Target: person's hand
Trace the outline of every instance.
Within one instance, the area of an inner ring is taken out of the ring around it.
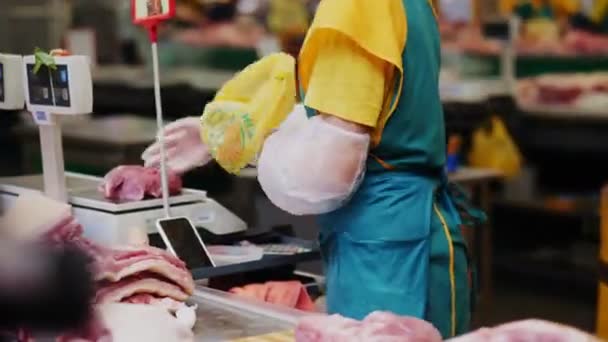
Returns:
[[[164,134],[167,164],[170,169],[178,173],[183,173],[208,163],[212,158],[207,147],[203,142],[200,136],[200,119],[196,117],[188,117],[176,121],[166,126],[161,134]],[[142,159],[145,166],[155,166],[159,165],[161,160],[160,151],[160,143],[156,142],[146,149],[142,155]]]

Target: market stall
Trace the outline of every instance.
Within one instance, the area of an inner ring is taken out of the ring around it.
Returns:
[[[33,331],[22,325],[3,331],[19,341],[60,337],[60,341],[97,341],[109,337],[151,341],[285,341],[308,342],[341,341],[452,341],[457,342],[524,341],[594,341],[598,338],[573,328],[538,320],[517,321],[475,330],[488,324],[481,315],[500,309],[495,300],[496,270],[550,278],[562,282],[576,282],[590,294],[588,283],[597,284],[597,277],[586,262],[595,251],[588,242],[596,240],[597,197],[562,197],[541,191],[542,199],[526,182],[528,199],[493,198],[522,166],[524,154],[529,163],[561,157],[569,162],[558,171],[559,185],[596,184],[593,173],[586,170],[587,180],[567,174],[580,167],[575,157],[596,156],[599,178],[604,176],[608,97],[608,76],[597,71],[606,68],[602,41],[590,36],[568,35],[547,56],[541,56],[525,42],[514,46],[512,26],[500,34],[502,42],[483,34],[480,1],[440,0],[440,28],[446,40],[439,92],[444,107],[448,148],[448,180],[464,187],[488,215],[486,224],[465,222],[461,228],[478,270],[469,270],[469,284],[476,282],[475,271],[479,271],[479,312],[468,334],[456,336],[455,312],[451,318],[451,332],[444,337],[432,324],[419,319],[371,310],[357,320],[326,313],[324,276],[297,271],[302,263],[321,261],[319,243],[298,238],[289,224],[278,227],[254,227],[246,212],[253,211],[258,175],[256,167],[262,144],[284,121],[294,106],[295,61],[285,54],[274,54],[238,74],[227,70],[174,67],[159,71],[159,56],[163,65],[206,58],[188,55],[190,50],[157,51],[172,45],[158,44],[155,24],[174,15],[174,0],[133,1],[133,21],[149,30],[154,69],[129,66],[101,66],[91,69],[85,56],[38,50],[31,56],[0,59],[0,110],[23,111],[23,119],[10,133],[16,135],[27,176],[0,177],[0,231],[2,238],[40,242],[61,250],[75,246],[88,256],[94,297],[87,303],[94,314],[73,331]],[[196,122],[196,143],[203,142],[225,177],[234,177],[237,196],[227,205],[211,189],[231,187],[213,176],[174,171],[168,165],[166,153],[174,153],[175,136],[160,134],[169,119],[199,115],[204,108],[206,114]],[[606,270],[607,256],[601,253],[600,261],[597,335],[606,339]],[[520,212],[549,209],[558,214],[548,226],[533,220],[520,225],[511,223],[531,218]],[[292,51],[305,28],[281,30],[285,45]],[[450,303],[443,310],[455,310],[454,260],[449,261]],[[142,151],[150,146],[159,150],[159,162],[142,164]],[[582,233],[562,227],[581,217],[585,216]],[[596,73],[579,75],[545,74],[571,68]],[[512,117],[525,125],[523,131],[509,132]],[[536,241],[555,243],[559,250],[537,248]],[[563,240],[575,240],[584,234],[585,244],[572,247]],[[241,65],[231,59],[211,56],[219,64]],[[7,70],[23,84],[2,81]],[[584,60],[571,52],[578,47],[586,53]],[[489,148],[474,149],[478,137]],[[499,140],[491,135],[496,125],[502,132]],[[608,243],[602,226],[602,253]],[[513,241],[530,249],[512,248]],[[608,209],[602,197],[602,217]],[[455,249],[446,233],[451,255]],[[242,58],[255,59],[249,50]],[[221,102],[205,107],[215,97]],[[514,76],[527,76],[514,84]]]

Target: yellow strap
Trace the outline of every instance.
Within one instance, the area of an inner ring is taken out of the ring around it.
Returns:
[[[434,0],[428,0],[429,5],[433,11],[433,15],[434,14],[436,19],[440,18],[439,17],[439,14],[437,10],[433,1]]]
[[[240,339],[234,340],[231,342],[293,342],[295,338],[295,335],[293,331],[282,332],[272,333],[267,335],[251,337]]]
[[[433,207],[435,212],[438,216],[440,220],[444,230],[448,244],[449,254],[449,274],[451,297],[451,337],[456,336],[456,296],[455,273],[455,258],[454,253],[453,240],[449,228],[445,219],[438,207],[436,203],[433,203]]]
[[[395,168],[395,167],[386,162],[379,157],[372,153],[368,154],[377,161],[381,166],[387,170],[394,170]]]
[[[396,71],[391,82],[396,78],[394,76],[398,77],[398,87],[395,94],[392,90],[386,100],[386,104],[376,129],[371,135],[372,146],[377,146],[381,143],[382,135],[388,121],[395,111],[397,107],[399,98],[403,90],[406,70],[405,72],[402,65],[396,69]],[[406,7],[402,7],[404,15],[404,19],[405,33],[403,49],[404,51],[407,44],[408,20],[407,11]],[[437,22],[438,23],[439,14],[432,0],[427,0],[428,4],[431,8]],[[403,6],[403,4],[400,0],[399,2]],[[400,58],[402,58],[402,50]]]

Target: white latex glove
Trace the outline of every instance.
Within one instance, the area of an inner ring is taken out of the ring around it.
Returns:
[[[293,215],[313,215],[326,213],[336,210],[348,201],[363,179],[370,140],[369,133],[354,132],[321,116],[317,116],[305,121],[300,129],[280,129],[267,138],[258,161],[258,181],[271,202],[281,209]]]
[[[274,132],[279,131],[279,130],[285,133],[294,131],[302,128],[307,123],[308,119],[306,110],[303,104],[296,104],[291,113],[287,117],[279,126]],[[259,153],[258,155],[249,165],[252,167],[257,167],[259,157]]]
[[[163,133],[165,140],[167,164],[170,169],[178,173],[183,173],[208,163],[212,158],[207,147],[203,142],[200,136],[200,119],[196,117],[187,117],[176,121],[166,126]],[[156,166],[160,164],[160,145],[157,141],[149,147],[143,152],[142,157],[145,166]]]
[[[277,130],[296,130],[302,128],[306,123],[308,119],[306,110],[304,104],[298,104],[294,106],[292,111],[288,116],[281,124]]]

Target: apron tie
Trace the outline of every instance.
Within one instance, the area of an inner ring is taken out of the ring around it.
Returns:
[[[455,209],[460,219],[460,224],[467,227],[476,228],[483,226],[487,221],[487,215],[479,208],[475,206],[460,185],[449,181],[446,171],[443,171],[440,178],[440,182],[438,194],[445,201],[447,198],[449,203],[445,203],[447,207]]]

